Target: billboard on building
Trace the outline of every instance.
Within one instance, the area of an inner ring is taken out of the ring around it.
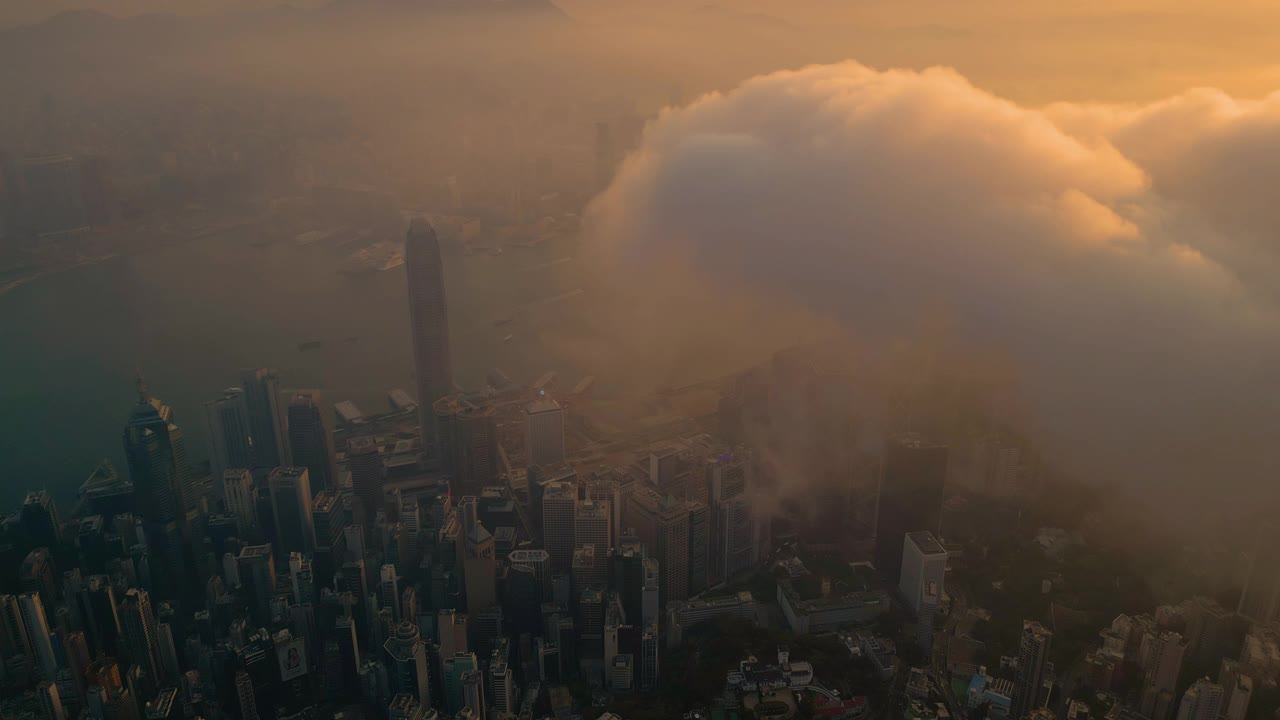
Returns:
[[[276,649],[281,681],[288,681],[302,676],[308,673],[305,649],[305,642],[303,638],[295,638],[286,643],[277,644]]]

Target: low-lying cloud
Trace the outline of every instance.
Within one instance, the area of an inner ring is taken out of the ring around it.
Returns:
[[[900,337],[923,316],[941,314],[966,343],[1004,353],[1015,362],[1041,438],[1057,460],[1095,480],[1129,482],[1131,487],[1207,494],[1266,493],[1277,469],[1280,312],[1275,282],[1280,235],[1280,93],[1258,101],[1235,100],[1215,91],[1195,91],[1143,107],[1064,105],[1030,109],[981,91],[951,69],[879,72],[851,62],[760,76],[725,94],[708,95],[684,109],[664,112],[588,214],[588,228],[617,277],[645,278],[655,298],[665,293],[660,269],[676,264],[722,305],[735,295],[759,306],[798,307],[818,318],[833,319],[862,339]],[[699,297],[684,296],[685,307],[702,308]]]

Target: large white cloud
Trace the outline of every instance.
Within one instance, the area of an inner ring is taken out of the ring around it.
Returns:
[[[1030,109],[980,91],[951,69],[877,72],[853,62],[756,77],[736,89],[663,114],[588,213],[588,227],[619,278],[647,278],[655,298],[665,292],[659,270],[676,264],[705,285],[705,299],[733,294],[763,305],[793,305],[839,322],[862,337],[891,337],[926,313],[941,311],[968,342],[1006,352],[1016,362],[1047,440],[1063,460],[1099,476],[1133,475],[1138,487],[1257,489],[1277,469],[1280,324],[1273,279],[1280,228],[1274,188],[1280,187],[1280,95],[1248,103],[1203,90],[1144,107],[1056,106]],[[691,307],[703,300],[681,297]]]

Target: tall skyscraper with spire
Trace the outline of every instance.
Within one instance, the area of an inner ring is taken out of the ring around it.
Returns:
[[[436,401],[453,392],[453,382],[447,306],[440,246],[435,231],[424,218],[412,220],[406,239],[405,254],[414,366],[418,397],[418,409],[424,456],[433,461],[438,458],[433,411]]]

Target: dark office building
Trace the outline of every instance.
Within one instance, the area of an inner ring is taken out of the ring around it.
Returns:
[[[925,530],[936,533],[939,529],[948,459],[948,447],[927,442],[915,435],[905,435],[888,441],[886,448],[879,489],[876,541],[876,566],[883,576],[896,584],[901,567],[905,533]]]

